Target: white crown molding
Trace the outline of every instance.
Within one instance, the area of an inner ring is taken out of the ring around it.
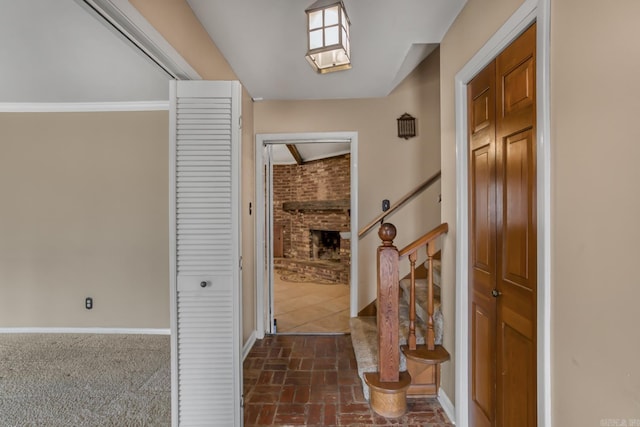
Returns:
[[[119,334],[166,335],[170,335],[170,329],[158,328],[106,328],[94,327],[84,328],[62,327],[17,327],[15,328],[0,328],[0,334],[24,334],[33,333],[46,334],[50,333],[55,334]]]
[[[169,101],[134,101],[132,102],[86,102],[54,103],[0,103],[0,112],[20,112],[25,113],[48,112],[103,112],[126,111],[169,111]]]
[[[107,24],[111,26],[134,44],[173,77],[179,80],[201,80],[201,76],[146,19],[128,0],[74,0],[78,3],[91,11]]]

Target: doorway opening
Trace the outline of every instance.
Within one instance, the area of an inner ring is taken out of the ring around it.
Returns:
[[[256,237],[265,243],[258,247],[257,261],[258,273],[257,281],[258,321],[258,328],[266,333],[300,333],[329,334],[349,332],[349,320],[357,305],[356,274],[357,244],[350,239],[357,227],[354,214],[356,208],[355,179],[355,135],[352,133],[257,135],[256,175],[258,228]]]

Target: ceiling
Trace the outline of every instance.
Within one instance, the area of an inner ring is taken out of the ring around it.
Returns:
[[[298,152],[303,163],[345,154],[350,152],[350,142],[329,142],[311,141],[304,143],[298,143],[292,144]],[[296,160],[285,143],[276,143],[269,145],[271,149],[271,164],[297,164]]]
[[[306,10],[315,0],[187,0],[189,4],[238,77],[254,99],[284,100],[355,98],[380,97],[386,96],[430,53],[435,49],[464,4],[465,0],[343,0],[351,23],[351,49],[352,69],[321,75],[316,73],[305,60],[306,46]]]
[[[0,55],[2,62],[0,69],[0,103],[43,103],[147,101],[168,100],[169,95],[168,84],[170,77],[155,64],[116,33],[89,13],[80,3],[73,0],[0,0]]]
[[[386,96],[434,49],[466,0],[343,0],[351,22],[352,69],[323,75],[314,72],[304,58],[306,46],[306,16],[304,11],[314,0],[187,0],[189,4],[250,94],[255,100],[361,98]],[[122,102],[167,100],[169,76],[131,44],[88,11],[82,0],[1,0],[0,5],[0,54],[4,61],[0,69],[0,103]]]

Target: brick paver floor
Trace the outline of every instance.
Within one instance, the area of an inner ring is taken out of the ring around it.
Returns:
[[[380,426],[393,425],[400,426],[453,427],[436,399],[408,399],[408,413],[396,419],[387,419],[374,413],[363,395],[350,336],[275,335],[257,341],[244,362],[244,392],[245,396],[244,417],[245,426],[290,426],[294,425],[321,426]]]

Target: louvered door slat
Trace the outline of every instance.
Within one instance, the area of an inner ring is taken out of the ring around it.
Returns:
[[[233,331],[231,310],[223,310],[231,304],[230,289],[208,294],[204,291],[178,291],[178,320],[179,376],[180,380],[179,397],[180,425],[205,425],[212,420],[233,426],[233,416],[228,409],[234,407],[234,397],[220,385],[233,383],[233,368],[228,351],[216,351],[215,347],[229,348],[233,341],[227,331]]]
[[[174,253],[175,285],[175,323],[174,327],[176,355],[174,384],[177,389],[174,423],[180,426],[226,426],[241,425],[240,399],[239,276],[238,174],[239,160],[239,84],[230,82],[176,82],[172,100],[175,111],[173,126],[174,144],[173,149],[174,167],[173,174],[175,208],[173,214],[173,224],[175,232]]]

